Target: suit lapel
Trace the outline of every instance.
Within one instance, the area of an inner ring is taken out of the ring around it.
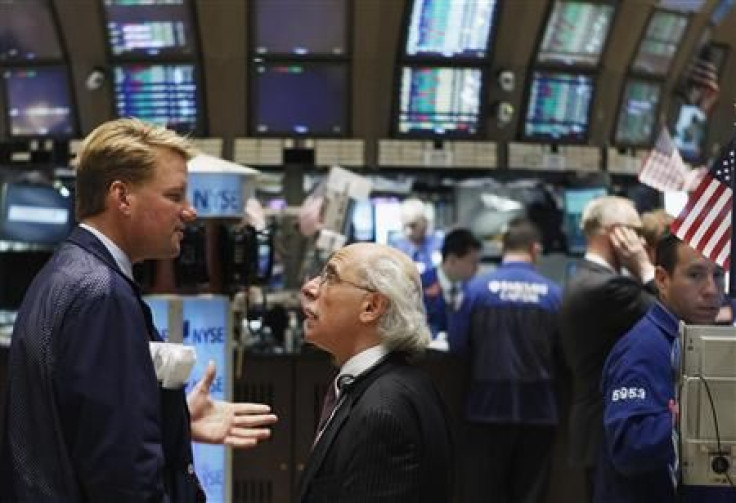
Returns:
[[[306,495],[306,491],[315,475],[319,470],[343,425],[350,415],[352,409],[359,400],[367,388],[382,375],[395,366],[391,363],[401,356],[390,354],[372,368],[359,376],[341,398],[341,402],[330,422],[314,447],[309,457],[299,485],[298,497],[297,501],[301,502]]]

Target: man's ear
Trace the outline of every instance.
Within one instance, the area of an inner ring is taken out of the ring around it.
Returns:
[[[110,208],[114,208],[126,215],[130,213],[131,209],[130,192],[126,184],[118,179],[112,182],[108,191],[108,203]]]
[[[388,307],[389,303],[388,299],[383,295],[379,293],[368,293],[365,297],[361,305],[361,311],[359,315],[360,321],[367,324],[377,322],[386,311]]]

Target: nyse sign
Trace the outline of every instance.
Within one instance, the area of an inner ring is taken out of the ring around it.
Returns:
[[[244,194],[245,177],[239,174],[221,173],[189,173],[188,198],[200,217],[242,217],[245,205]]]
[[[181,313],[182,318],[180,326],[183,327],[183,343],[196,347],[197,359],[186,388],[187,393],[201,379],[210,359],[216,363],[217,375],[210,389],[211,396],[217,400],[230,400],[228,383],[230,382],[228,323],[229,304],[226,296],[148,296],[146,300],[153,312],[154,324],[164,338],[168,338],[169,328],[169,313]],[[207,495],[207,501],[215,503],[228,501],[229,489],[228,485],[229,457],[223,446],[199,444],[194,443],[193,450],[196,473]],[[172,302],[181,302],[181,310],[170,309]]]

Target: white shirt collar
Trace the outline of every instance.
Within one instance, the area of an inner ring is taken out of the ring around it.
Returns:
[[[345,362],[340,370],[339,375],[352,375],[355,379],[360,375],[374,366],[389,353],[385,346],[379,344],[363,351],[355,355]]]
[[[133,280],[132,264],[130,260],[123,250],[115,244],[115,243],[99,230],[85,223],[81,223],[80,226],[91,233],[100,240],[105,247],[111,254],[119,268],[129,279]]]
[[[585,260],[595,263],[605,268],[614,272],[618,272],[601,256],[593,252],[587,251],[584,256]]]

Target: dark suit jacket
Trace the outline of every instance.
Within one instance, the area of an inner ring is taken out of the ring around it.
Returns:
[[[421,371],[411,366],[398,354],[392,355],[362,375],[344,391],[342,402],[311,454],[304,471],[300,485],[298,502],[331,503],[367,502],[426,503],[449,503],[452,499],[453,460],[449,425],[444,404],[430,379]]]
[[[65,502],[105,501],[110,502],[193,502],[202,496],[192,465],[188,411],[183,390],[159,389],[149,350],[149,340],[160,339],[152,323],[150,311],[145,305],[135,284],[122,273],[103,244],[88,231],[78,227],[53,256],[31,284],[17,318],[10,347],[6,417],[0,450],[0,501]]]
[[[573,402],[570,414],[570,457],[574,464],[591,468],[596,464],[602,436],[602,410],[603,402],[600,387],[602,370],[605,360],[616,341],[630,329],[645,313],[654,302],[656,289],[652,283],[644,285],[634,279],[620,275],[594,262],[583,260],[578,266],[575,274],[565,287],[560,315],[562,345],[565,357],[573,375]]]

